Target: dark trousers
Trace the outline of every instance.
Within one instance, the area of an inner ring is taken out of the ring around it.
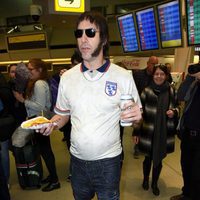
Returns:
[[[119,186],[121,170],[120,161],[121,163],[121,155],[118,156],[113,158],[109,158],[93,161],[87,161],[81,160],[71,155],[72,175],[71,181],[72,185],[73,193],[75,200],[91,200],[94,196],[96,192],[98,199],[99,200],[119,200]]]
[[[1,154],[0,157],[0,199],[3,200],[10,200],[10,196],[7,183],[6,177],[5,177],[3,168],[1,158]]]
[[[152,160],[151,157],[147,156],[145,156],[145,158],[143,162],[143,172],[144,180],[148,180],[147,181],[149,180],[149,176],[151,169],[152,164]],[[159,178],[162,167],[162,162],[161,162],[157,165],[159,166],[153,166],[152,173],[152,186],[156,186]]]
[[[50,138],[49,136],[44,136],[40,134],[36,133],[36,140],[39,145],[40,153],[44,161],[49,172],[51,182],[55,182],[54,183],[58,181],[58,178],[56,170],[55,159],[53,152],[51,147]]]
[[[182,134],[181,149],[181,165],[182,169],[184,186],[183,186],[182,190],[184,195],[191,198],[193,200],[198,200],[199,198],[200,184],[200,135],[192,136],[190,136],[188,131],[184,131],[186,132]]]

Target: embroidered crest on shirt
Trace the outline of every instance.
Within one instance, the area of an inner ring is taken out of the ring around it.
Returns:
[[[112,82],[108,81],[106,81],[105,90],[106,94],[109,96],[114,96],[116,94],[117,88],[117,83]]]

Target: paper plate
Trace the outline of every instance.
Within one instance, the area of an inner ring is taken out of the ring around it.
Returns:
[[[50,124],[48,123],[44,123],[36,125],[30,126],[31,127],[26,127],[27,123],[29,124],[30,123],[34,121],[37,121],[39,119],[49,120],[47,118],[40,116],[38,117],[37,117],[24,121],[21,125],[22,128],[25,129],[40,129],[44,127],[46,127]]]

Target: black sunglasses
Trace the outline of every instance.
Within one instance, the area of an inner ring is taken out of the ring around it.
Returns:
[[[77,38],[81,38],[83,34],[84,30],[86,35],[86,36],[90,38],[96,37],[95,36],[96,32],[100,32],[92,28],[88,28],[90,29],[78,29],[74,31],[75,37]]]

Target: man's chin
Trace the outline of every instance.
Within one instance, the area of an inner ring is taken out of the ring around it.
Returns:
[[[82,54],[82,59],[86,61],[88,61],[93,57],[90,55]]]

